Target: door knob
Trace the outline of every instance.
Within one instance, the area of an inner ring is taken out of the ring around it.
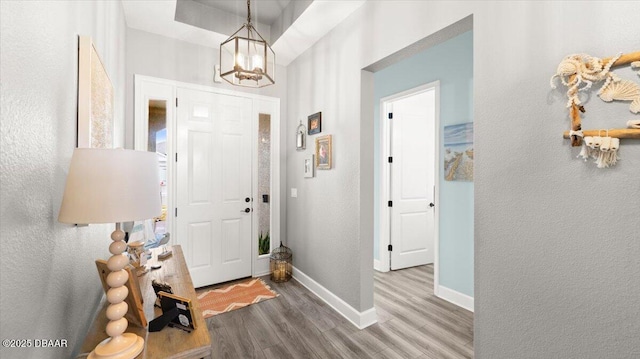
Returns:
[[[249,208],[245,208],[245,209],[240,211],[240,212],[249,213],[251,212],[251,209]]]
[[[429,206],[429,207],[433,207],[436,205],[434,203],[430,203]]]

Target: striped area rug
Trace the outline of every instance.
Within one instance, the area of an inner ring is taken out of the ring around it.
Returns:
[[[274,291],[260,278],[254,278],[243,282],[231,284],[226,286],[210,290],[198,291],[197,296],[204,319],[220,314],[235,310],[246,306],[277,297],[279,295]]]

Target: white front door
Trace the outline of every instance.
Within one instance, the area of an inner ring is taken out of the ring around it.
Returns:
[[[195,287],[200,287],[252,275],[251,229],[252,219],[251,119],[253,99],[202,91],[178,88],[176,182],[177,215],[176,220],[177,225],[176,242],[182,245],[186,261]]]
[[[391,196],[392,200],[391,213],[391,270],[432,263],[434,259],[434,225],[435,143],[435,119],[436,113],[435,88],[393,101],[388,108],[392,111],[391,128]]]

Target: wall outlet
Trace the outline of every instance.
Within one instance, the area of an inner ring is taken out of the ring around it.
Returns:
[[[297,198],[297,188],[291,188],[291,197],[293,198]]]

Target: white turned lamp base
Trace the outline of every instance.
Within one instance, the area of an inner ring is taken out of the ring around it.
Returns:
[[[144,339],[132,333],[125,333],[128,325],[128,321],[124,317],[129,306],[124,301],[128,294],[128,290],[125,284],[128,279],[128,273],[123,269],[129,262],[128,257],[122,254],[126,248],[126,243],[123,241],[124,237],[124,233],[120,228],[120,223],[117,223],[115,231],[111,235],[112,243],[109,248],[112,255],[107,262],[107,266],[111,272],[107,277],[107,283],[110,288],[107,292],[107,299],[110,304],[106,314],[109,321],[106,328],[106,332],[110,337],[106,339],[96,346],[93,351],[89,354],[88,358],[93,359],[133,359],[144,350]]]
[[[134,358],[141,353],[144,347],[144,340],[140,337],[132,333],[125,333],[118,337],[108,338],[101,342],[88,356],[89,359],[129,359]]]

